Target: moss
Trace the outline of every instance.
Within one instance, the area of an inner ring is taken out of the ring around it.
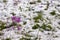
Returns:
[[[53,11],[49,13],[52,15],[56,15],[55,11]]]

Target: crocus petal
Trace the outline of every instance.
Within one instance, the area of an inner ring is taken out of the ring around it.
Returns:
[[[13,31],[15,29],[13,25],[12,27]]]
[[[13,16],[12,19],[13,22],[20,22],[21,21],[20,18],[21,17]]]
[[[12,20],[15,20],[16,18],[16,16],[14,16],[13,15]]]
[[[17,22],[20,22],[20,17],[18,17],[14,20]]]
[[[18,30],[22,30],[21,29],[20,25],[19,27],[17,27]]]

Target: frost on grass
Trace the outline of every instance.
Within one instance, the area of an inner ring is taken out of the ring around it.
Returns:
[[[60,2],[59,0],[0,0],[0,39],[3,40],[59,40],[60,38],[60,34],[59,36],[60,32],[60,4],[59,6]]]

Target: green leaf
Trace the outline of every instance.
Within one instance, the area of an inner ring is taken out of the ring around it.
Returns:
[[[17,25],[14,21],[13,24],[12,22],[10,26],[16,26]]]
[[[30,2],[30,4],[36,4],[36,2]]]
[[[30,35],[27,33],[24,35],[27,37],[32,37],[32,35]]]
[[[42,0],[38,0],[36,1],[40,3],[41,1]]]
[[[13,16],[16,15],[14,12],[11,13]]]
[[[46,10],[48,10],[49,6],[49,2],[47,0],[47,5],[45,9]]]
[[[39,38],[37,37],[33,40],[37,40]]]
[[[38,11],[36,12],[38,16],[37,16],[33,18],[35,22],[39,22],[39,20],[43,21],[43,18],[42,13],[43,15],[42,11]]]
[[[2,32],[0,32],[0,36],[4,35],[4,33]]]
[[[6,40],[12,40],[10,38],[6,38]]]
[[[4,3],[8,2],[6,1],[8,0],[3,0]]]
[[[35,23],[39,23],[39,20],[34,20]]]
[[[24,25],[28,22],[23,22],[23,26]]]
[[[52,27],[49,25],[44,24],[40,27],[46,31],[48,31],[52,30]]]
[[[0,23],[0,30],[1,32],[4,28],[5,30],[5,23],[1,22]]]
[[[41,26],[37,24],[33,26],[32,29],[36,29],[40,27]]]
[[[56,15],[55,11],[53,11],[49,13],[52,15]]]
[[[31,40],[31,38],[26,38],[22,37],[22,38],[19,39],[21,40]]]
[[[43,23],[44,24],[40,27],[45,30],[47,26]]]
[[[22,9],[23,8],[19,7],[19,10],[22,11]]]
[[[50,29],[52,29],[51,25],[46,26]]]

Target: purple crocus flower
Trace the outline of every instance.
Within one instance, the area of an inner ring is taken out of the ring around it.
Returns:
[[[16,16],[12,16],[12,21],[14,22],[18,22],[19,24],[20,20],[21,22],[20,17]]]
[[[12,16],[12,22],[14,22],[15,24],[15,22],[19,23],[21,21],[20,18],[21,17],[16,16]],[[17,30],[21,30],[21,27],[20,26],[16,26],[17,28]],[[13,27],[12,27],[13,29],[15,28]]]

